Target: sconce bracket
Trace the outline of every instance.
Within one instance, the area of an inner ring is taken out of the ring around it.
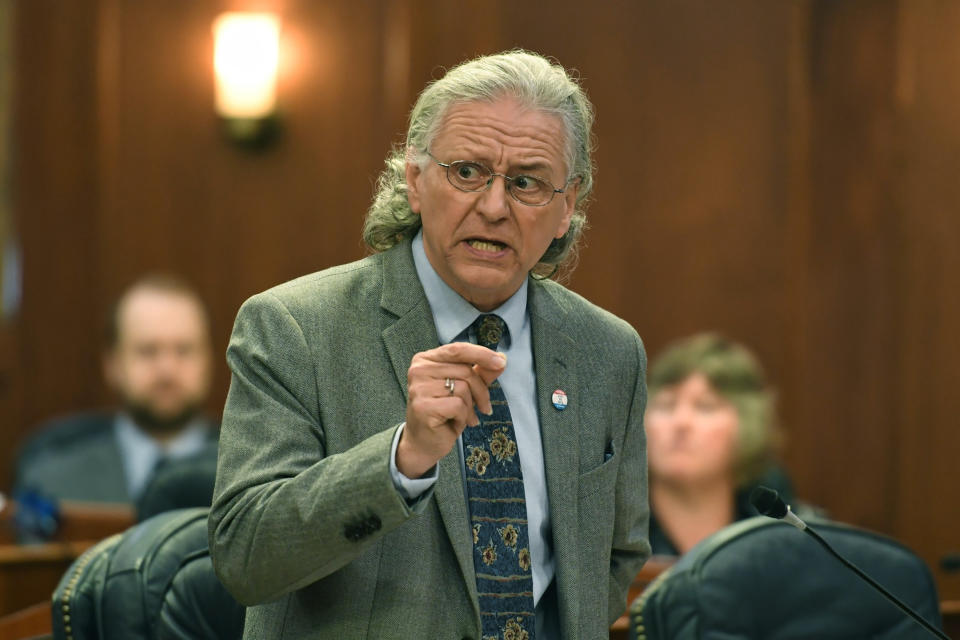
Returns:
[[[226,137],[235,145],[249,151],[261,152],[273,147],[279,140],[282,130],[280,117],[276,113],[260,118],[219,118],[221,122],[221,127]]]

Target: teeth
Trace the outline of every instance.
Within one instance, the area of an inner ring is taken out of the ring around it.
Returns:
[[[468,243],[474,248],[482,251],[493,252],[501,251],[504,246],[499,243],[476,240],[472,240]]]

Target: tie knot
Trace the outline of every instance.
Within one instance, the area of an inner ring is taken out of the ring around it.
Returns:
[[[498,316],[494,314],[485,314],[478,317],[474,323],[477,334],[478,344],[485,347],[495,350],[501,340],[506,327],[504,321]]]

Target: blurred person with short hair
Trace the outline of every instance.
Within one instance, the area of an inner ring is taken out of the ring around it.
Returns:
[[[198,293],[184,281],[171,275],[155,274],[137,280],[118,298],[108,317],[103,362],[104,377],[119,401],[116,411],[79,414],[51,421],[23,446],[16,466],[15,490],[35,492],[52,499],[112,503],[133,503],[143,490],[155,468],[166,460],[191,456],[216,445],[216,428],[202,413],[209,392],[211,373],[211,351],[208,312]]]
[[[682,554],[713,533],[738,520],[757,515],[749,503],[749,491],[759,483],[772,485],[787,497],[791,492],[788,480],[777,465],[775,455],[780,445],[780,431],[777,423],[774,394],[757,359],[746,347],[715,333],[702,333],[673,343],[651,363],[648,384],[650,393],[645,422],[647,436],[651,510],[650,541],[654,554],[669,555]]]

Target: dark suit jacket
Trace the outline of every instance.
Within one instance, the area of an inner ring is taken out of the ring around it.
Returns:
[[[116,441],[114,427],[116,413],[89,413],[71,416],[50,422],[39,429],[22,448],[17,462],[15,474],[15,490],[32,489],[54,499],[112,503],[130,503],[121,451]],[[211,446],[216,443],[216,430],[211,423],[210,435]]]
[[[248,300],[239,311],[227,355],[233,374],[222,425],[217,482],[209,521],[212,559],[219,576],[239,600],[249,605],[246,638],[479,638],[480,626],[469,524],[459,457],[455,449],[439,463],[439,480],[418,514],[400,497],[389,474],[389,454],[395,429],[405,419],[407,370],[414,353],[439,346],[432,314],[414,268],[409,241],[386,252],[289,282]],[[645,351],[634,329],[552,281],[531,281],[529,307],[551,521],[559,621],[565,639],[606,638],[609,624],[624,611],[627,587],[648,555],[645,443],[642,423],[645,401]],[[565,390],[569,406],[560,412],[550,403],[554,389]]]
[[[797,504],[794,500],[792,484],[784,469],[775,464],[764,472],[759,480],[747,487],[743,487],[737,490],[734,497],[734,506],[735,510],[733,522],[739,521],[760,515],[750,502],[750,496],[754,488],[759,484],[777,490],[780,496],[792,509],[796,514],[805,511],[809,513],[817,513],[809,505]],[[673,541],[667,535],[660,525],[653,509],[650,514],[649,531],[649,538],[652,554],[657,555],[675,556],[680,554]]]

